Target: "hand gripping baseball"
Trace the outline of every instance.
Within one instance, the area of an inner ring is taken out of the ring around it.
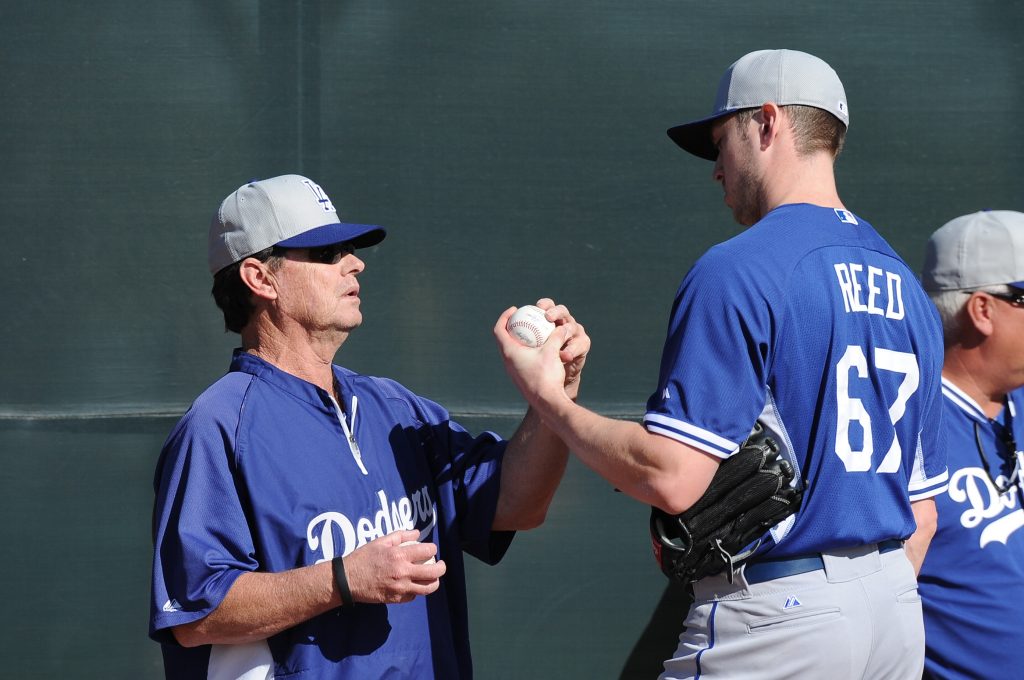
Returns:
[[[670,515],[652,507],[650,530],[656,559],[665,574],[671,578],[685,583],[728,570],[731,579],[731,571],[752,553],[751,544],[773,526],[798,510],[803,490],[791,485],[795,473],[790,463],[780,457],[777,443],[767,435],[758,423],[753,432],[740,449],[719,466],[706,492],[690,509],[678,515]]]
[[[539,307],[532,305],[526,305],[517,309],[508,320],[506,327],[509,333],[525,346],[532,347],[538,347],[542,346],[555,328],[555,324],[546,318],[546,312]]]
[[[577,323],[564,305],[556,305],[551,299],[543,298],[537,302],[536,309],[544,311],[544,320],[554,324],[554,329],[540,347],[528,346],[515,336],[509,327],[518,310],[514,307],[507,310],[500,316],[494,328],[494,334],[505,363],[506,369],[516,385],[531,403],[545,395],[549,398],[564,394],[575,400],[578,390],[578,380],[590,348],[590,340],[581,324]],[[541,329],[542,336],[546,329]]]
[[[358,548],[344,558],[345,570],[353,598],[357,602],[394,604],[412,601],[416,596],[430,594],[439,588],[439,579],[447,571],[444,561],[428,562],[436,554],[436,546],[431,543],[414,543],[419,537],[419,531],[396,531],[374,540]]]

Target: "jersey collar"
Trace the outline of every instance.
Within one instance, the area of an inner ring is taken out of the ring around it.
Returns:
[[[233,354],[229,372],[243,372],[254,376],[280,389],[301,400],[316,406],[333,410],[331,397],[326,391],[309,382],[280,369],[274,365],[240,348],[236,348]],[[342,377],[337,369],[334,372],[337,379],[342,383]]]
[[[963,411],[969,417],[980,424],[988,424],[992,421],[975,401],[953,383],[943,376],[941,380],[942,384],[942,394]],[[996,420],[1001,422],[1002,418],[1002,413]]]

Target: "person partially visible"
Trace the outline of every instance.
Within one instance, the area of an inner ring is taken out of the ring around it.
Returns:
[[[210,226],[208,256],[214,295],[228,329],[242,336],[227,373],[198,397],[167,438],[156,469],[150,636],[161,643],[167,678],[353,678],[403,678],[456,680],[472,677],[463,552],[492,565],[502,558],[516,531],[541,525],[567,462],[566,447],[531,410],[508,442],[490,432],[472,436],[441,406],[389,379],[362,375],[333,363],[336,353],[363,320],[359,276],[366,266],[356,251],[378,244],[386,235],[380,227],[340,222],[334,205],[318,183],[296,174],[244,184],[223,201]],[[574,400],[590,340],[565,307],[546,299],[537,302],[559,329],[561,344],[553,351],[566,358],[565,396]]]
[[[925,678],[948,680],[1024,677],[1019,651],[1024,647],[1021,607],[1024,602],[1024,543],[1021,474],[1024,438],[1024,213],[993,209],[957,217],[937,230],[928,241],[922,282],[939,311],[944,326],[945,350],[942,384],[949,479],[948,491],[936,497],[938,523],[919,576],[919,589],[923,602],[926,639]]]

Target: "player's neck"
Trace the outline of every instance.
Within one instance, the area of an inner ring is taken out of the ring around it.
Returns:
[[[329,393],[335,394],[333,366],[333,359],[341,344],[336,338],[322,339],[306,334],[291,337],[275,328],[260,328],[257,332],[243,333],[243,349],[282,370],[323,389]]]
[[[1004,408],[1007,393],[997,376],[991,376],[984,370],[985,362],[978,360],[972,352],[960,350],[955,347],[947,349],[942,375],[949,381],[975,401],[988,418],[995,418]]]
[[[823,151],[806,156],[800,156],[786,163],[787,167],[781,169],[766,195],[770,206],[768,211],[782,205],[804,203],[825,207],[845,209],[839,197],[834,175],[833,159],[828,153]]]

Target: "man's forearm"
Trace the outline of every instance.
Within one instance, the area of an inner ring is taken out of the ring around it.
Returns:
[[[911,508],[913,512],[917,526],[915,533],[905,542],[905,551],[915,570],[915,574],[919,574],[929,545],[937,527],[937,512],[934,499],[929,498],[911,503]]]
[[[330,561],[319,564],[279,573],[247,572],[238,577],[221,603],[212,613],[200,620],[173,628],[174,634],[179,643],[187,647],[205,644],[238,644],[265,639],[322,613],[341,605],[340,596],[336,593]]]
[[[657,506],[672,514],[684,511],[704,493],[720,462],[717,458],[675,440],[649,432],[639,423],[604,417],[565,399],[538,403],[538,409],[547,424],[581,461],[626,494],[644,503]]]
[[[501,487],[498,506],[493,525],[494,530],[523,530],[533,528],[542,524],[559,483],[564,475],[568,457],[568,449],[564,443],[551,429],[547,427],[533,409],[529,409],[515,434],[508,443],[502,464]]]
[[[240,644],[267,638],[341,605],[342,601],[331,560],[277,573],[247,572],[238,577],[219,606],[203,619],[176,627],[172,630],[179,643],[187,647],[205,644]],[[343,558],[344,572],[352,600],[357,603],[405,603],[434,592],[447,568],[443,560],[429,560],[436,552],[436,545],[417,542],[419,530],[397,530],[360,546]]]

